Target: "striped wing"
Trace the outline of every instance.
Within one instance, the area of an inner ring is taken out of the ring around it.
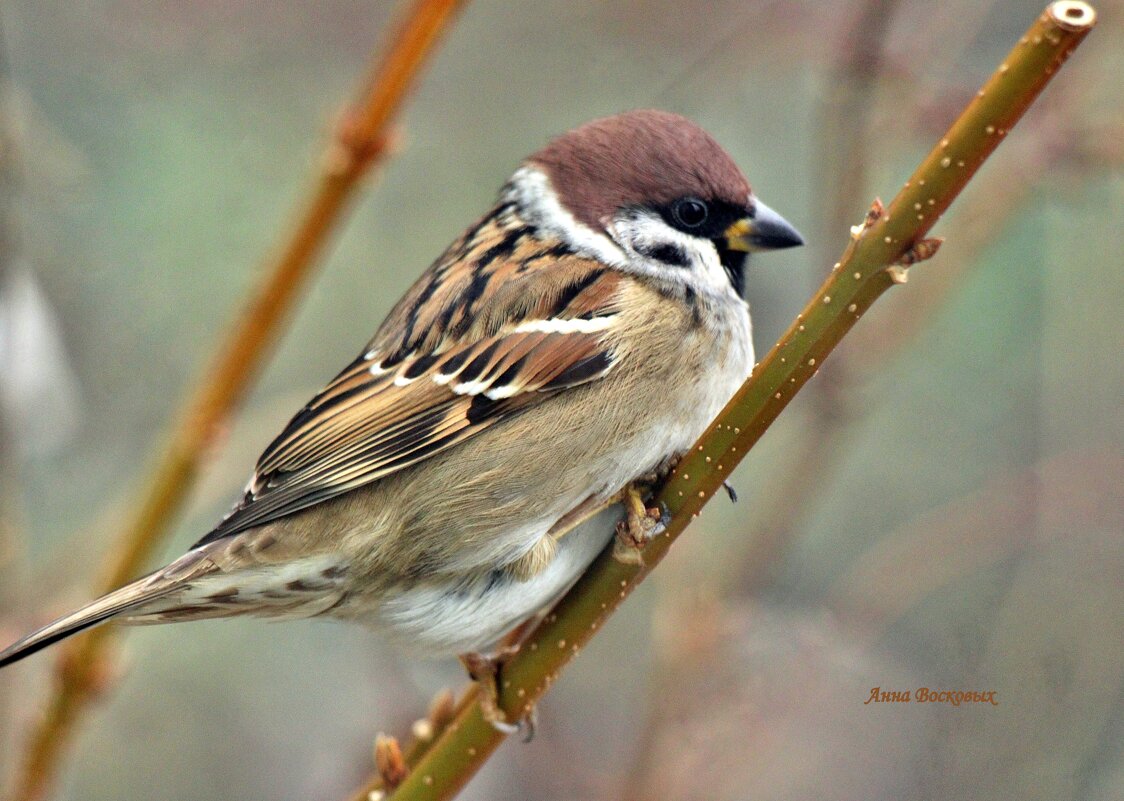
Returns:
[[[489,310],[486,305],[472,313],[489,323],[451,340],[433,336],[432,328],[423,328],[417,343],[379,334],[372,346],[304,407],[261,455],[252,479],[240,503],[199,545],[270,522],[362,486],[430,457],[568,388],[599,379],[612,369],[617,358],[605,339],[615,320],[616,276],[577,259],[580,268],[570,280],[555,281],[556,289],[539,304],[518,303],[510,310]],[[450,315],[444,305],[463,306],[464,294],[453,293],[437,308],[424,311],[450,319],[467,313],[462,307]],[[408,295],[404,302],[433,303],[429,296],[418,300]],[[505,292],[504,297],[519,298],[521,293]],[[507,325],[496,325],[495,319],[508,319]],[[521,283],[509,276],[508,285]]]

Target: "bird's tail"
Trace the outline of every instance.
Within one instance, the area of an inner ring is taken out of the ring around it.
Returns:
[[[194,578],[215,569],[214,564],[198,552],[193,552],[170,565],[103,596],[31,633],[0,652],[0,669],[72,635],[104,623],[114,617],[148,613],[160,605],[160,601],[177,594]]]

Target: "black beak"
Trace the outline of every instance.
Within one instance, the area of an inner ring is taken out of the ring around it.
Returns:
[[[804,241],[798,231],[779,214],[760,201],[755,201],[753,214],[738,220],[726,229],[724,235],[728,249],[749,252],[773,250],[803,245]]]

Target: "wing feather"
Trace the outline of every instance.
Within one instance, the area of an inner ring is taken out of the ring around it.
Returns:
[[[507,285],[518,282],[505,262],[492,260],[482,266],[457,298],[435,290],[407,294],[419,308],[395,311],[414,322],[402,330],[417,339],[418,346],[383,335],[310,401],[263,452],[244,496],[231,512],[199,545],[275,520],[370,483],[445,450],[554,395],[607,374],[617,361],[608,336],[615,318],[618,276],[587,260],[573,258],[568,277],[563,269],[554,294],[536,308]],[[427,320],[464,320],[474,316],[490,320],[489,329],[462,331],[456,340],[442,339],[420,327]],[[509,311],[486,306],[473,310],[466,307],[488,300],[490,274],[502,270],[505,291],[490,293],[507,300]],[[574,319],[599,323],[563,323]],[[494,325],[507,314],[507,325]],[[521,256],[516,245],[510,258]]]

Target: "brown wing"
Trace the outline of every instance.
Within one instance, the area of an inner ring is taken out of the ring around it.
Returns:
[[[537,268],[515,273],[506,267],[528,263],[528,248],[547,248],[549,244],[531,239],[513,246],[501,264],[482,263],[478,257],[460,260],[470,275],[457,282],[442,281],[436,290],[425,290],[442,263],[435,264],[397,307],[368,351],[358,358],[296,415],[262,455],[241,503],[198,545],[263,524],[362,486],[451,447],[498,422],[575,385],[597,380],[612,369],[616,358],[605,338],[615,320],[618,276],[595,262],[573,257],[551,261],[551,275],[531,277]],[[534,281],[536,302],[530,302],[529,281]],[[389,324],[397,316],[412,323]],[[472,256],[470,239],[462,246]],[[472,321],[458,329],[456,320]]]

